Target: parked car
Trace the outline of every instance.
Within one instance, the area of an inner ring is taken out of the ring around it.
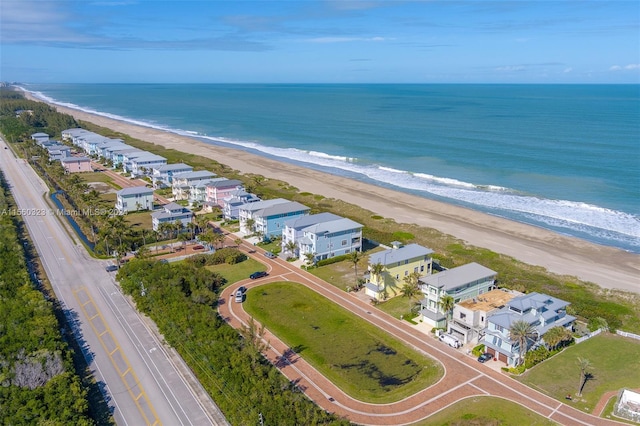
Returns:
[[[270,259],[273,259],[277,257],[275,254],[269,251],[268,251],[264,253],[265,256]]]
[[[235,294],[235,302],[240,303],[241,303],[244,301],[245,293],[240,289],[238,289]]]
[[[258,271],[256,272],[255,272],[250,275],[250,279],[256,279],[264,277],[268,275],[269,274],[265,271]]]
[[[483,363],[492,359],[493,357],[494,356],[490,353],[483,353],[478,357],[478,361],[481,363]]]
[[[461,342],[456,338],[453,336],[449,334],[441,334],[438,339],[444,343],[445,343],[454,348],[458,348],[462,346]]]
[[[115,265],[109,265],[105,267],[105,270],[108,272],[113,272],[118,270],[118,267]]]

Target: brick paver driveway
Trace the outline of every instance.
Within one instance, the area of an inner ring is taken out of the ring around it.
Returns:
[[[267,259],[260,248],[250,247],[255,252],[247,254],[267,264],[270,269],[269,276],[254,281],[248,280],[236,283],[223,291],[219,303],[219,313],[232,327],[239,328],[248,323],[249,317],[240,304],[233,301],[233,294],[240,285],[251,287],[274,281],[294,281],[303,284],[364,319],[384,330],[417,351],[438,361],[444,366],[445,376],[436,384],[398,402],[386,404],[373,404],[355,400],[340,390],[298,355],[291,352],[285,344],[267,330],[264,339],[271,345],[264,355],[322,408],[359,424],[372,425],[399,425],[412,423],[425,418],[464,398],[476,396],[493,396],[511,400],[563,425],[611,425],[620,423],[587,414],[532,389],[509,377],[479,363],[471,362],[469,357],[432,339],[427,339],[404,322],[400,321],[381,311],[373,308],[367,303],[280,259]],[[242,246],[243,251],[248,252],[247,247]]]

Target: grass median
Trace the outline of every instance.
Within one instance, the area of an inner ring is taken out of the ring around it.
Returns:
[[[403,399],[433,384],[443,376],[443,369],[439,363],[407,347],[381,330],[300,284],[288,282],[278,282],[250,289],[244,307],[249,313],[336,385],[353,398],[372,403],[388,403]]]

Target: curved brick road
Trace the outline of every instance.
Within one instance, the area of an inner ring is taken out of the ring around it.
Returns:
[[[289,379],[300,387],[306,395],[324,409],[362,425],[400,425],[412,423],[427,417],[466,397],[479,396],[499,397],[513,401],[562,425],[612,425],[621,423],[596,417],[580,411],[530,388],[513,379],[479,363],[470,363],[471,358],[432,339],[417,334],[411,326],[377,309],[372,308],[369,304],[280,259],[270,260],[263,256],[263,251],[259,249],[249,255],[269,266],[269,276],[255,281],[247,280],[233,284],[224,290],[219,301],[219,313],[232,327],[239,328],[248,323],[249,317],[240,304],[233,303],[233,294],[240,285],[253,287],[275,281],[294,281],[304,285],[387,332],[417,351],[440,362],[445,373],[442,379],[434,385],[398,402],[386,404],[373,404],[355,400],[343,392],[295,353],[291,352],[285,344],[267,330],[264,338],[271,346],[264,355]]]

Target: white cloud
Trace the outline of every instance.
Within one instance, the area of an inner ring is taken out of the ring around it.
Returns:
[[[526,67],[522,65],[514,65],[510,66],[506,66],[496,67],[495,69],[496,71],[505,72],[522,71],[526,69]]]
[[[609,68],[609,71],[613,71],[630,70],[636,70],[640,69],[640,64],[628,64],[624,66],[616,65],[614,65]]]
[[[573,68],[572,67],[568,67],[563,70],[564,73],[569,73],[573,71]]]

